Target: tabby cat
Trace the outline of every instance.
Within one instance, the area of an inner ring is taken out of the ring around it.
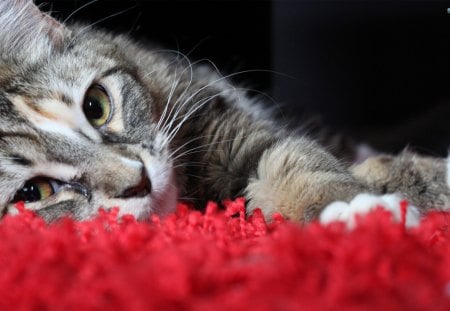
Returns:
[[[226,79],[205,66],[196,65],[174,52],[142,45],[125,36],[104,32],[82,24],[66,25],[41,12],[30,0],[1,0],[0,5],[0,204],[2,214],[17,213],[14,203],[21,201],[49,222],[64,216],[85,219],[94,215],[102,208],[120,207],[120,215],[131,214],[142,220],[153,214],[164,215],[173,211],[178,200],[187,200],[201,206],[205,200],[217,200],[245,195],[249,215],[256,208],[261,208],[268,220],[276,211],[293,220],[306,222],[316,218],[325,206],[336,200],[349,201],[359,193],[368,191],[378,193],[399,191],[419,206],[447,206],[449,195],[446,182],[446,165],[444,160],[420,158],[426,164],[410,167],[416,156],[374,158],[350,168],[340,162],[316,142],[306,137],[290,133],[274,121],[256,100],[250,98]]]

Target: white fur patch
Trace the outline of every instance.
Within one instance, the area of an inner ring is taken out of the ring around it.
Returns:
[[[119,157],[120,160],[124,165],[129,167],[133,169],[141,169],[143,166],[142,162],[123,157]]]
[[[42,112],[38,112],[27,105],[26,100],[21,96],[15,96],[10,98],[9,98],[19,112],[31,122],[40,130],[52,133],[63,135],[71,139],[77,140],[81,137],[77,131],[78,130],[82,131],[87,136],[96,141],[101,141],[100,135],[88,122],[85,117],[80,105],[76,105],[70,107],[56,100],[50,99],[46,99],[42,100],[37,103]]]
[[[354,228],[356,221],[356,215],[364,215],[377,208],[382,208],[388,211],[390,211],[393,217],[394,221],[399,222],[401,221],[401,210],[400,203],[402,199],[398,194],[389,194],[380,196],[362,193],[358,195],[349,203],[339,201],[329,204],[322,212],[319,219],[321,223],[326,224],[337,221],[345,222],[349,228]],[[411,205],[408,205],[406,215],[406,227],[414,227],[418,225],[420,221],[420,214],[417,208]]]
[[[370,157],[373,157],[379,155],[379,152],[378,152],[368,145],[366,144],[358,144],[356,147],[356,156],[354,162],[357,164],[362,163],[367,159]]]
[[[450,187],[450,156],[448,156],[447,159],[447,169],[446,173],[447,181],[447,186]]]
[[[77,140],[79,139],[79,135],[71,128],[60,122],[48,120],[46,120],[39,123],[35,123],[36,127],[41,130],[47,132],[62,135],[68,137],[68,138]]]
[[[63,181],[67,181],[72,179],[77,176],[77,172],[76,168],[72,167],[72,166],[55,162],[51,162],[44,164],[36,164],[30,172],[29,178],[36,176],[47,176],[59,180]]]

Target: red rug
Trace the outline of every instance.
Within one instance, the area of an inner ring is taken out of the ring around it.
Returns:
[[[352,231],[337,223],[327,226],[316,223],[301,227],[276,216],[273,224],[267,225],[259,212],[249,219],[245,219],[242,199],[227,203],[228,211],[219,211],[214,204],[209,204],[204,215],[180,204],[178,212],[163,220],[156,218],[147,223],[138,223],[128,216],[117,222],[114,213],[103,213],[96,220],[81,222],[67,220],[48,226],[30,212],[23,212],[17,217],[6,217],[0,224],[0,310],[242,310],[450,310],[450,251],[449,214],[437,213],[428,215],[417,229],[405,229],[403,225],[392,223],[387,212],[378,210],[359,220],[359,225]]]

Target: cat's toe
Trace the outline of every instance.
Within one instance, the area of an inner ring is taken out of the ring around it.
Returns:
[[[349,203],[338,201],[330,204],[321,212],[319,219],[321,223],[326,224],[337,221],[345,222],[349,228],[353,228],[356,224],[356,215],[364,215],[378,208],[382,208],[390,212],[391,212],[394,221],[399,222],[402,220],[402,212],[401,203],[403,199],[398,194],[389,194],[380,196],[363,193],[358,195]],[[405,225],[408,227],[414,227],[418,225],[420,221],[420,214],[418,209],[412,205],[408,205],[406,210]]]

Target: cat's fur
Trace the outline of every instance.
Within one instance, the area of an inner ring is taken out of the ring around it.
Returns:
[[[243,92],[209,69],[191,64],[179,54],[141,45],[122,35],[114,35],[83,25],[63,25],[42,12],[29,0],[5,0],[0,3],[0,202],[3,213],[17,212],[11,201],[28,180],[38,176],[56,180],[59,190],[47,199],[26,204],[50,222],[64,215],[84,219],[96,214],[100,208],[120,207],[120,214],[132,214],[142,220],[152,213],[163,215],[174,210],[176,199],[190,200],[200,205],[205,199],[220,200],[244,195],[248,200],[248,213],[258,206],[268,218],[276,211],[293,220],[310,221],[329,203],[336,200],[350,201],[359,192],[384,190],[377,180],[387,179],[387,190],[408,192],[409,181],[396,189],[383,171],[386,160],[374,160],[383,167],[375,170],[376,181],[370,176],[372,164],[367,162],[350,170],[314,141],[288,132],[271,120],[266,112]],[[86,92],[94,82],[105,88],[112,102],[112,114],[107,123],[96,129],[87,120],[82,107]],[[423,179],[425,183],[445,185],[445,172],[438,171],[432,177]],[[448,191],[444,190],[443,205],[447,205]],[[429,174],[425,166],[422,174]]]

